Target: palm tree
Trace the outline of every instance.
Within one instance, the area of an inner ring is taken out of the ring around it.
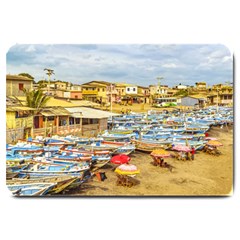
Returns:
[[[47,101],[51,98],[46,95],[45,95],[41,89],[31,90],[23,89],[24,92],[26,97],[27,106],[36,109],[35,111],[38,112],[45,106],[47,102]]]

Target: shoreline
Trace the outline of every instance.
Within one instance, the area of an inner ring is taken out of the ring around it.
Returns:
[[[61,195],[82,197],[101,196],[109,196],[113,197],[124,196],[134,196],[138,197],[143,196],[222,196],[231,196],[233,189],[233,127],[224,128],[214,127],[209,131],[209,136],[218,138],[223,143],[223,147],[219,148],[222,153],[220,156],[212,156],[206,153],[199,151],[195,154],[195,160],[191,161],[182,161],[172,158],[168,158],[165,160],[174,167],[173,172],[171,172],[167,169],[154,166],[151,164],[152,160],[149,154],[136,151],[136,152],[130,155],[131,159],[130,163],[136,165],[140,170],[140,174],[135,177],[141,183],[130,188],[116,185],[117,178],[116,173],[114,173],[110,164],[100,170],[100,172],[105,172],[107,177],[105,181],[101,182],[94,176],[90,182],[82,184],[79,189],[73,190]]]

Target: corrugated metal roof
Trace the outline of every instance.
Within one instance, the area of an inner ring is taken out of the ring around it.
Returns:
[[[73,107],[77,106],[75,104],[70,102],[70,101],[60,99],[56,99],[52,97],[50,97],[48,101],[46,103],[45,107],[60,107],[58,106],[65,107]],[[26,97],[24,96],[17,96],[17,99],[23,103],[23,104],[26,103]]]
[[[68,116],[72,114],[64,108],[62,107],[58,107],[56,108],[50,108],[42,110],[40,113],[45,116]]]
[[[75,106],[79,106],[92,107],[100,107],[100,104],[89,101],[83,100],[71,100],[71,104],[72,102]]]
[[[57,116],[68,116],[72,114],[64,108],[63,107],[60,107],[56,108],[52,108],[49,110]]]
[[[27,111],[34,110],[36,109],[24,106],[12,106],[14,107],[9,107],[8,106],[7,111]]]
[[[16,75],[12,75],[8,74],[7,76],[6,74],[6,80],[10,80],[25,81],[33,81],[33,79],[23,76]]]
[[[89,108],[85,107],[76,107],[74,108],[64,108],[66,109],[71,113],[73,113],[70,115],[79,114],[76,116],[80,116],[80,114],[82,114],[81,118],[99,119],[105,118],[109,118],[111,116],[116,116],[121,114],[117,114],[109,112],[96,109]]]
[[[44,116],[55,116],[55,114],[53,112],[49,111],[43,111],[40,113]]]

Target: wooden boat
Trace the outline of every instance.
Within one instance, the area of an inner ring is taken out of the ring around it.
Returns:
[[[25,179],[17,178],[7,181],[7,185],[20,184],[24,184],[37,183],[41,182],[42,183],[55,183],[54,187],[49,190],[47,194],[56,194],[61,192],[64,190],[76,181],[78,180],[78,177],[74,177],[66,175],[67,176],[53,177],[49,177],[38,179]]]
[[[133,130],[121,129],[116,129],[109,131],[109,134],[125,134],[123,135],[128,134],[134,133],[133,132]]]
[[[13,195],[18,196],[42,196],[47,194],[56,184],[57,183],[44,183],[38,182],[40,183],[35,183],[17,184],[7,185],[8,189],[12,192]]]
[[[30,166],[28,168],[24,169],[19,172],[19,176],[24,177],[28,176],[32,177],[39,178],[50,176],[58,176],[65,175],[76,176],[80,176],[82,175],[84,171],[89,170],[90,166],[89,165],[85,165],[81,166],[78,164],[73,164],[69,166],[62,164],[45,163],[41,162],[42,163],[30,164]]]
[[[7,172],[6,175],[6,179],[8,180],[12,179],[19,176],[17,175],[20,173],[16,172]]]
[[[44,151],[43,147],[39,147],[30,145],[31,146],[27,145],[22,145],[24,146],[15,146],[11,148],[8,150],[7,151],[8,154],[9,152],[13,155],[19,154],[23,156],[38,155],[42,154]]]
[[[169,142],[166,142],[165,144],[162,142],[157,143],[156,141],[154,142],[147,142],[139,140],[130,140],[135,144],[136,150],[146,152],[152,152],[152,151],[160,148],[167,149],[171,148],[172,146],[173,145]]]

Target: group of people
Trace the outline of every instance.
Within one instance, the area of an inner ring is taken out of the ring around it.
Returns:
[[[164,168],[168,168],[172,173],[173,166],[164,161],[164,158],[160,157],[162,158],[155,157],[153,158],[154,160],[154,165],[157,166]]]
[[[194,146],[193,148],[192,146],[191,151],[184,153],[186,152],[182,152],[178,153],[177,159],[178,158],[180,160],[194,160],[195,150]]]

